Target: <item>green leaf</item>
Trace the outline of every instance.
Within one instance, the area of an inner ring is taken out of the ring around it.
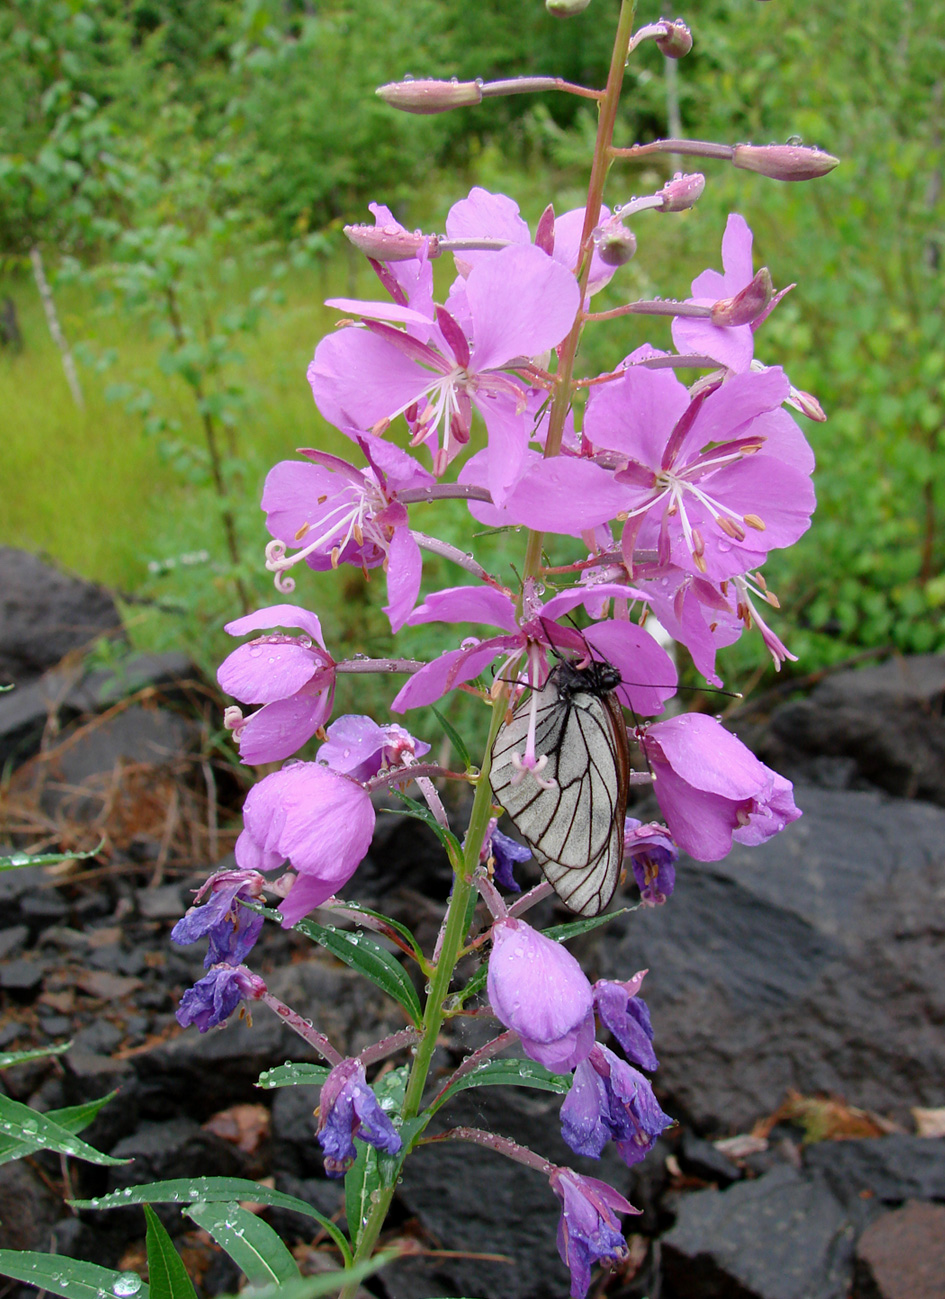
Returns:
[[[395,1179],[407,1147],[407,1142],[399,1156],[385,1157],[385,1167],[380,1166],[378,1150],[355,1137],[356,1159],[345,1178],[345,1208],[349,1233],[353,1243],[357,1244],[363,1225],[371,1210],[374,1194]],[[383,1111],[392,1118],[401,1111],[409,1072],[408,1066],[402,1066],[387,1073],[372,1086]]]
[[[188,1179],[174,1179],[130,1187],[95,1199],[69,1201],[74,1208],[102,1210],[125,1208],[133,1204],[160,1203],[228,1203],[242,1200],[291,1210],[316,1220],[331,1237],[346,1260],[350,1262],[350,1252],[344,1235],[336,1225],[305,1201],[247,1179],[226,1177],[196,1177]]]
[[[7,856],[0,856],[0,871],[10,870],[39,865],[51,865],[73,860],[81,860],[93,857],[101,850],[101,843],[94,849],[86,852],[56,853],[31,855],[27,853],[20,852]]]
[[[245,1274],[250,1285],[254,1287],[287,1282],[300,1279],[298,1266],[287,1247],[275,1231],[259,1217],[231,1201],[223,1204],[196,1203],[185,1212],[194,1222],[208,1232]]]
[[[0,1069],[24,1062],[49,1056],[61,1054],[71,1048],[72,1042],[68,1041],[57,1045],[15,1052],[0,1052]]]
[[[124,1272],[61,1256],[37,1252],[2,1249],[0,1253],[0,1275],[4,1275],[67,1299],[122,1299],[149,1299],[149,1288],[135,1272]]]
[[[150,1206],[144,1205],[147,1223],[146,1242],[150,1293],[153,1299],[196,1299],[196,1293],[182,1261],[161,1221]]]
[[[524,1086],[561,1094],[567,1093],[571,1086],[571,1075],[557,1075],[535,1061],[524,1059],[501,1059],[488,1062],[454,1082],[436,1101],[429,1111],[431,1115],[460,1091],[481,1086],[494,1085]]]
[[[617,911],[554,926],[542,931],[544,936],[559,942],[586,933],[612,921],[622,915],[631,913],[639,909],[641,904],[624,907]]]
[[[115,1096],[115,1091],[102,1098],[76,1106],[45,1112],[44,1117],[71,1133],[76,1133],[84,1129],[95,1117],[101,1108]],[[25,1156],[39,1149],[47,1148],[43,1140],[36,1135],[29,1141],[0,1134],[0,1164]]]
[[[428,826],[438,838],[447,852],[454,867],[458,868],[462,861],[462,847],[454,834],[440,824],[426,806],[411,798],[402,791],[395,788],[390,792],[402,800],[406,806],[404,810],[390,809],[396,814],[407,815],[419,820]]]
[[[348,966],[357,970],[405,1008],[415,1025],[419,1027],[422,1021],[422,1011],[417,993],[409,977],[398,960],[363,931],[347,931],[322,926],[310,920],[302,920],[292,927],[324,947]]]
[[[431,705],[432,710],[467,770],[472,766],[471,756],[461,736],[452,725],[435,705]]]
[[[481,992],[486,985],[488,973],[488,965],[484,962],[464,987],[450,997],[447,1002],[448,1009],[458,1010],[467,1000]]]
[[[415,955],[420,965],[425,967],[426,961],[423,953],[416,939],[407,926],[380,912],[373,910],[358,903],[339,899],[339,906],[348,911],[369,916],[381,922],[393,930],[403,938]]]
[[[97,1164],[114,1166],[130,1162],[129,1160],[117,1159],[97,1151],[74,1135],[67,1127],[58,1123],[49,1117],[5,1096],[0,1096],[0,1135],[12,1138],[29,1146],[31,1150],[47,1149],[70,1155]]]
[[[261,1073],[256,1085],[261,1088],[270,1089],[302,1084],[320,1086],[328,1076],[330,1068],[305,1062],[294,1062],[274,1067]]]
[[[385,1266],[399,1256],[398,1251],[386,1251],[347,1269],[302,1278],[278,1285],[252,1289],[252,1299],[316,1299],[340,1291],[344,1286],[362,1281]],[[247,1299],[245,1290],[238,1296],[221,1296],[220,1299]]]

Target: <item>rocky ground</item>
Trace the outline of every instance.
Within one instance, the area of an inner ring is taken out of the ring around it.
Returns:
[[[624,917],[575,946],[591,977],[623,977],[646,965],[660,1067],[654,1081],[663,1107],[680,1121],[642,1165],[630,1171],[615,1157],[576,1163],[620,1188],[644,1213],[631,1221],[631,1261],[592,1292],[624,1299],[927,1299],[945,1296],[945,721],[945,660],[931,656],[838,673],[764,718],[742,717],[738,731],[768,761],[795,779],[804,818],[773,842],[709,866],[683,861],[670,905]],[[259,1090],[259,1072],[285,1060],[315,1057],[266,1010],[207,1035],[179,1028],[173,1014],[181,991],[202,974],[202,950],[176,948],[167,938],[194,888],[233,846],[227,826],[241,795],[231,767],[207,756],[213,693],[179,657],[127,661],[117,670],[90,671],[80,649],[118,619],[109,598],[10,551],[0,551],[0,678],[19,682],[0,702],[0,755],[8,773],[0,794],[0,842],[37,849],[101,849],[66,867],[33,867],[0,874],[0,1052],[72,1041],[67,1053],[5,1070],[0,1086],[41,1111],[117,1092],[83,1136],[99,1149],[134,1162],[109,1168],[44,1155],[0,1166],[0,1246],[53,1251],[126,1269],[144,1270],[141,1210],[73,1213],[64,1202],[159,1178],[222,1174],[264,1179],[334,1215],[343,1213],[339,1184],[325,1180],[310,1116],[317,1097],[309,1087]],[[539,1177],[473,1146],[430,1147],[408,1162],[390,1231],[410,1252],[368,1284],[381,1299],[465,1296],[547,1299],[567,1293],[566,1275],[553,1248],[558,1206]],[[347,1053],[403,1026],[403,1018],[376,990],[304,939],[269,926],[252,962],[281,998],[310,1016]],[[416,824],[382,812],[372,854],[351,885],[351,896],[406,921],[428,942],[450,883],[435,840]],[[466,1091],[448,1109],[449,1123],[493,1127],[557,1160],[575,1162],[556,1133],[556,1100],[521,1088]],[[170,1207],[161,1211],[204,1295],[235,1290],[240,1278],[206,1235]],[[285,1211],[265,1211],[309,1270],[330,1264],[331,1253],[308,1221]],[[440,1044],[444,1071],[483,1039],[487,1027],[473,1019]]]

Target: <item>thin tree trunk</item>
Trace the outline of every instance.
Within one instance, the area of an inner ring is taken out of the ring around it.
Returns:
[[[41,253],[38,245],[31,249],[30,254],[34,275],[45,313],[50,334],[59,349],[66,378],[75,403],[80,409],[84,409],[84,401],[73,356],[63,333],[56,310],[51,288],[45,275]]]

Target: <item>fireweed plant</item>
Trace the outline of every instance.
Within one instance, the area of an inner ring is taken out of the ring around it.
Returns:
[[[492,95],[555,89],[597,101],[599,124],[585,208],[558,214],[549,204],[532,233],[512,198],[475,188],[449,210],[444,237],[407,231],[384,206],[372,205],[375,224],[347,228],[349,239],[368,256],[384,292],[378,301],[331,300],[345,318],[317,347],[307,373],[320,414],[351,439],[354,463],[315,449],[274,466],[261,498],[271,539],[265,559],[281,594],[293,590],[292,567],[383,569],[391,631],[431,622],[492,628],[476,639],[458,629],[456,646],[433,660],[335,658],[317,614],[283,602],[235,620],[226,631],[245,640],[219,668],[221,688],[254,711],[229,708],[226,718],[245,764],[285,762],[247,795],[235,869],[213,874],[172,936],[182,944],[208,938],[207,974],[183,996],[177,1018],[203,1032],[222,1024],[241,1002],[263,1002],[319,1053],[328,1066],[286,1065],[264,1077],[264,1084],[321,1083],[315,1132],[329,1177],[345,1177],[349,1243],[332,1231],[346,1262],[364,1263],[375,1249],[405,1157],[431,1140],[472,1141],[535,1171],[561,1203],[558,1250],[571,1275],[571,1296],[584,1299],[594,1263],[627,1257],[620,1216],[637,1212],[619,1191],[493,1133],[461,1126],[426,1135],[429,1119],[465,1087],[501,1082],[560,1092],[562,1136],[575,1153],[598,1157],[611,1140],[628,1166],[642,1159],[670,1123],[645,1073],[658,1067],[640,973],[591,984],[562,941],[601,922],[614,884],[596,886],[606,864],[591,843],[577,869],[593,886],[577,920],[542,934],[523,917],[553,887],[547,881],[523,895],[512,872],[530,851],[495,827],[501,811],[490,783],[491,756],[514,713],[522,734],[509,787],[562,794],[550,813],[518,819],[540,862],[575,861],[600,807],[567,806],[566,788],[608,803],[606,833],[619,814],[617,866],[635,879],[644,907],[666,903],[679,848],[705,862],[774,836],[799,816],[790,786],[709,716],[684,713],[653,722],[675,690],[675,663],[646,627],[657,620],[717,687],[716,651],[754,627],[778,665],[792,656],[758,609],[778,605],[759,572],[769,550],[792,545],[810,525],[814,455],[786,405],[822,420],[816,399],[794,388],[782,367],[755,357],[755,335],[779,300],[767,269],[753,270],[751,232],[741,215],[728,217],[720,264],[696,277],[687,301],[638,301],[595,313],[592,298],[633,254],[653,214],[691,209],[705,188],[703,175],[675,173],[656,193],[604,205],[605,180],[624,160],[659,154],[709,156],[784,182],[823,176],[837,161],[814,148],[715,144],[675,138],[627,148],[612,143],[624,70],[631,53],[647,39],[675,59],[692,46],[685,23],[662,20],[633,31],[634,3],[622,2],[606,88],[594,91],[551,78],[466,83],[406,80],[378,91],[393,107],[422,114],[466,107]],[[264,924],[263,891],[280,899],[273,917],[304,932],[393,995],[410,1021],[402,1031],[346,1059],[318,1029],[316,1007],[286,1007],[246,965]],[[404,925],[339,898],[370,847],[377,795],[393,791],[437,832],[455,875],[436,949],[427,956]],[[448,721],[445,725],[465,770],[445,770],[400,722],[350,715],[331,720],[338,673],[405,674],[390,707],[397,718],[461,688],[492,711],[488,742],[477,765]],[[577,363],[584,329],[627,312],[671,317],[673,351],[643,345],[602,374],[582,376]],[[502,1030],[446,1079],[428,1079],[438,1031],[474,1004]],[[580,696],[597,730],[589,739],[579,723],[542,753],[535,699],[571,718],[576,695],[558,686],[563,663],[578,683],[596,662],[603,687]],[[465,551],[421,531],[424,503],[449,497],[467,504],[471,547]],[[525,545],[501,576],[479,565],[471,545],[483,525]],[[629,782],[650,782],[666,824],[623,820]],[[464,836],[451,825],[435,782],[463,781],[474,794]],[[423,552],[454,562],[463,584],[421,595]],[[451,255],[456,274],[442,303],[434,301],[433,261]],[[476,954],[485,962],[472,980],[453,985],[458,960]],[[552,565],[547,556],[558,536],[581,558]],[[313,736],[323,740],[313,762],[292,759]],[[389,944],[416,965],[422,999]],[[547,0],[553,12],[580,11],[588,0]],[[629,741],[641,752],[636,774],[619,756]],[[484,444],[473,453],[474,418],[484,426]],[[372,1086],[367,1072],[389,1060]]]

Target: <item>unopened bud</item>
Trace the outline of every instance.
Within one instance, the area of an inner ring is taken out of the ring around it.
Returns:
[[[661,24],[666,28],[664,34],[656,37],[655,42],[657,46],[666,57],[678,59],[688,54],[692,48],[692,37],[689,27],[680,19],[674,20],[660,19]]]
[[[455,108],[479,104],[482,99],[482,89],[477,81],[462,82],[427,79],[423,80],[406,79],[401,82],[384,84],[375,93],[391,106],[404,111],[419,114],[434,114]]]
[[[815,179],[827,174],[839,164],[838,159],[817,148],[797,145],[778,145],[758,146],[741,144],[734,147],[732,161],[735,166],[762,174],[770,178],[786,181],[799,181]]]
[[[597,246],[597,252],[602,262],[607,266],[618,267],[626,264],[635,255],[638,241],[632,231],[618,222],[608,222],[601,230]]]
[[[590,0],[546,0],[546,8],[549,13],[558,17],[565,18],[578,15],[586,10],[590,4]]]
[[[773,286],[770,274],[767,268],[761,268],[749,283],[739,293],[728,299],[718,300],[711,308],[710,320],[713,325],[730,327],[749,324],[760,316],[773,297]]]
[[[788,404],[793,406],[809,418],[818,422],[825,422],[827,417],[819,400],[813,395],[803,390],[792,387],[788,400]]]
[[[344,226],[343,234],[365,255],[377,261],[397,261],[415,259],[425,243],[428,245],[428,256],[435,257],[438,252],[436,236],[426,236],[421,233],[408,231],[396,226],[375,226],[360,224]]]
[[[693,207],[703,193],[705,186],[705,177],[700,173],[687,174],[677,173],[672,180],[666,183],[657,194],[663,201],[659,211],[666,213],[681,211]]]

